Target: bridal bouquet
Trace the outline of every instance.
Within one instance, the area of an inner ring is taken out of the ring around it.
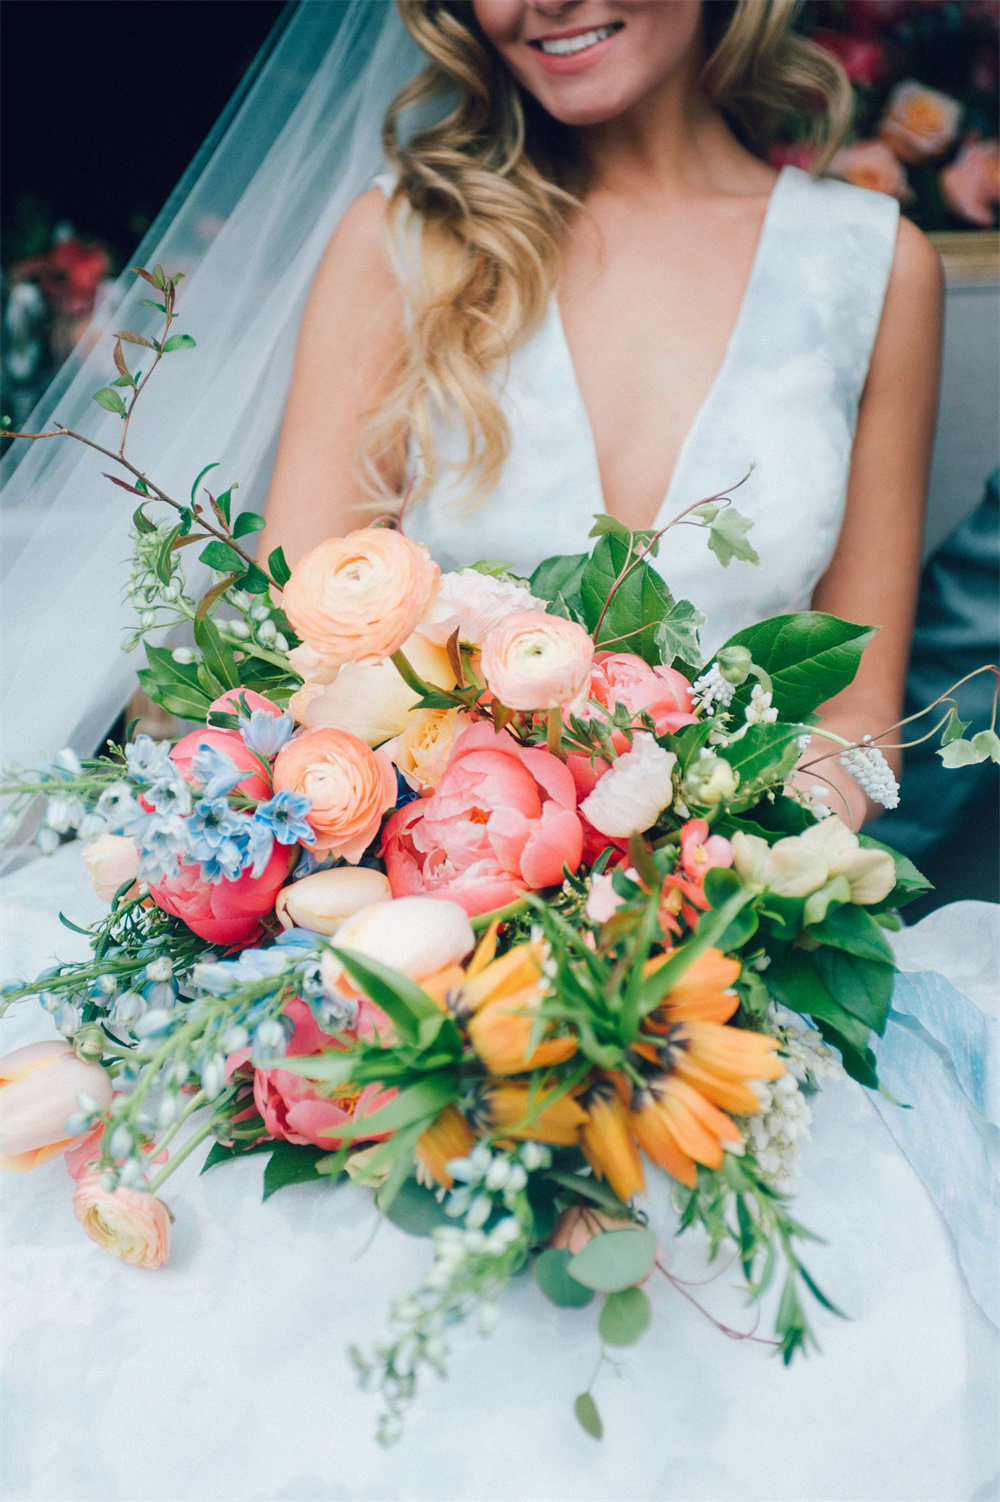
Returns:
[[[110,914],[90,930],[91,958],[3,988],[6,1002],[36,994],[63,1034],[0,1060],[4,1166],[22,1170],[61,1153],[76,1182],[74,1209],[87,1234],[125,1260],[153,1269],[168,1257],[170,1212],[157,1194],[178,1164],[209,1140],[205,1169],[247,1153],[265,1153],[264,1197],[291,1183],[352,1181],[371,1189],[378,1214],[433,1245],[418,1288],[393,1304],[391,1336],[353,1359],[384,1400],[380,1436],[395,1438],[422,1368],[444,1369],[448,1327],[474,1313],[486,1332],[507,1280],[528,1266],[543,1296],[568,1309],[600,1302],[601,1351],[638,1340],[652,1318],[645,1282],[656,1271],[679,1287],[643,1207],[651,1175],[669,1174],[680,1231],[702,1227],[713,1256],[732,1247],[754,1303],[780,1278],[773,1344],[787,1362],[810,1341],[802,1290],[833,1309],[800,1260],[807,1233],[790,1209],[812,1092],[844,1071],[872,1089],[879,1085],[870,1038],[885,1028],[895,971],[885,932],[926,883],[909,861],[847,827],[801,760],[837,754],[870,795],[891,807],[896,783],[875,742],[847,743],[817,727],[816,708],[850,683],[873,630],[814,612],[781,616],[740,632],[703,664],[696,612],[651,565],[661,539],[599,516],[590,553],[548,559],[526,580],[495,560],[443,575],[422,547],[386,526],[327,541],[290,570],[279,549],[262,566],[243,547],[264,520],[194,485],[189,505],[172,500],[122,457],[116,459],[136,496],[133,646],[153,631],[189,629],[189,646],[147,645],[146,692],[196,727],[173,744],[139,736],[83,762],[66,750],[9,779],[8,836],[40,792],[48,800],[36,843],[49,853],[73,830]],[[167,321],[160,340],[119,335],[118,382],[97,397],[127,423],[140,387],[120,342],[147,343],[155,363],[188,336],[168,336],[177,282],[154,270]],[[743,519],[725,494],[693,506],[679,520],[702,527],[721,564],[755,560]],[[998,754],[993,728],[972,737],[949,709],[939,725],[949,766]],[[200,601],[188,591],[180,558],[195,543],[215,579]],[[598,1438],[602,1423],[590,1387],[575,1402],[579,1423]],[[170,525],[149,518],[153,500],[174,508]]]

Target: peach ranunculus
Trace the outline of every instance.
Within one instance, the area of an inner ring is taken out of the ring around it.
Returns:
[[[30,1044],[15,1050],[0,1059],[0,1167],[5,1171],[25,1173],[83,1140],[66,1132],[66,1120],[77,1111],[77,1096],[85,1092],[102,1111],[112,1102],[112,1081],[100,1064],[79,1059],[68,1041],[60,1038]]]
[[[427,709],[412,711],[402,734],[383,748],[390,757],[411,789],[424,796],[433,792],[445,773],[454,744],[460,734],[474,723],[471,716],[457,709]]]
[[[344,538],[329,539],[298,561],[283,591],[283,608],[296,633],[324,664],[338,667],[349,662],[374,662],[390,656],[404,644],[436,597],[441,573],[425,548],[397,531],[384,527],[354,530]]]
[[[390,659],[376,663],[362,664],[351,663],[340,668],[330,682],[307,681],[291,698],[288,708],[297,721],[308,728],[333,727],[349,731],[374,748],[405,730],[410,713],[420,696],[406,684]],[[416,673],[428,683],[444,689],[454,688],[456,679],[446,651],[426,641],[421,634],[415,633],[403,645],[402,650]]]
[[[140,857],[132,837],[114,835],[104,832],[85,846],[81,857],[90,872],[94,892],[103,901],[110,903],[121,886],[127,881],[136,879]]]
[[[367,867],[345,866],[316,872],[291,883],[280,890],[276,903],[276,914],[284,929],[296,927],[328,935],[333,934],[342,923],[356,911],[392,897],[388,880],[382,873]]]
[[[281,747],[273,767],[275,791],[292,791],[309,797],[312,805],[307,818],[316,835],[315,853],[340,857],[356,865],[377,833],[383,814],[395,805],[398,787],[392,763],[382,750],[373,751],[354,734],[334,728],[319,728],[303,732]]]
[[[487,639],[482,652],[481,670],[489,690],[507,709],[526,712],[563,707],[585,696],[589,683],[594,650],[593,641],[578,623],[540,611],[517,612],[505,618]]]
[[[233,881],[225,879],[213,885],[202,877],[200,863],[180,861],[176,872],[150,887],[150,896],[159,908],[183,921],[192,931],[212,944],[228,947],[248,945],[261,937],[261,918],[272,911],[278,892],[287,878],[294,848],[276,841],[267,864],[259,877],[253,877],[248,870]]]
[[[481,722],[463,732],[455,744],[447,770],[431,797],[405,806],[390,817],[383,833],[383,851],[389,878],[396,896],[424,894],[450,898],[471,914],[488,911],[516,899],[523,892],[561,883],[564,865],[575,872],[582,857],[583,830],[576,812],[576,792],[571,774],[560,760],[541,748],[523,748],[508,734]]]
[[[361,1115],[371,1114],[390,1102],[396,1091],[383,1091],[378,1084],[371,1084],[358,1091],[348,1085],[331,1097],[319,1093],[315,1083],[279,1066],[254,1071],[254,1102],[269,1135],[298,1144],[311,1144],[334,1151],[344,1139],[335,1136],[335,1128],[346,1124]],[[293,1022],[294,1032],[286,1050],[286,1057],[303,1057],[313,1055],[338,1044],[338,1040],[322,1031],[304,1000],[295,997],[285,1008],[285,1015]],[[250,1049],[243,1049],[226,1061],[229,1075],[250,1057]],[[390,1133],[376,1134],[370,1140],[381,1140]]]
[[[914,197],[905,170],[894,153],[883,140],[865,140],[843,148],[836,153],[829,168],[831,174],[855,185],[891,196],[902,202]]]
[[[467,568],[443,574],[436,603],[417,629],[430,642],[443,646],[457,629],[460,641],[482,647],[493,630],[511,614],[532,611],[544,611],[546,602],[533,596],[524,581],[498,578]]]
[[[984,140],[968,139],[955,160],[940,173],[942,197],[949,210],[959,217],[985,228],[993,226],[996,208],[1000,197],[1000,143],[996,139]]]
[[[106,1250],[130,1264],[152,1270],[162,1265],[168,1260],[171,1215],[165,1204],[149,1193],[123,1187],[110,1191],[102,1188],[98,1172],[87,1171],[79,1177],[73,1199],[74,1214],[88,1236]]]
[[[879,125],[879,133],[902,162],[914,163],[941,155],[956,138],[964,107],[955,99],[912,80],[899,83],[890,96],[885,113]]]

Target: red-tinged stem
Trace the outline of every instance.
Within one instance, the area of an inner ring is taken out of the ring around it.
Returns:
[[[754,1333],[759,1326],[759,1315],[750,1332],[741,1332],[730,1327],[715,1318],[687,1290],[680,1280],[676,1279],[658,1259],[656,1266],[678,1292],[684,1297],[723,1334],[731,1339],[763,1344],[777,1348],[781,1341],[758,1336]]]

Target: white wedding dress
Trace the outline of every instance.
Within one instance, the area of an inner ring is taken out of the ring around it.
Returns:
[[[153,1274],[119,1264],[85,1238],[71,1216],[71,1182],[60,1160],[4,1185],[5,1502],[403,1502],[696,1502],[986,1502],[997,1493],[997,1332],[969,1293],[949,1227],[866,1091],[847,1081],[812,1097],[813,1139],[805,1146],[798,1216],[825,1241],[807,1252],[807,1266],[848,1319],[811,1309],[822,1352],[785,1370],[762,1345],[725,1339],[667,1282],[649,1286],[656,1316],[649,1333],[602,1372],[595,1389],[606,1432],[598,1445],[575,1425],[571,1401],[589,1382],[597,1354],[596,1311],[559,1312],[523,1277],[507,1293],[491,1338],[457,1328],[447,1383],[425,1382],[398,1448],[382,1451],[372,1440],[377,1400],[357,1391],[346,1347],[379,1339],[390,1299],[416,1285],[429,1263],[430,1245],[385,1224],[365,1251],[375,1216],[366,1190],[300,1185],[261,1205],[261,1158],[220,1167],[201,1180],[195,1154],[164,1187],[176,1219],[170,1264]],[[889,200],[785,169],[773,194],[746,296],[722,369],[684,445],[660,521],[755,469],[737,504],[754,519],[761,570],[735,563],[724,573],[697,532],[673,533],[659,563],[676,596],[689,596],[707,614],[706,647],[756,618],[805,606],[837,540],[856,414],[892,257],[896,208]],[[477,510],[463,511],[442,481],[405,523],[447,568],[492,556],[528,572],[546,555],[584,550],[593,514],[603,509],[593,445],[554,300],[543,327],[514,357],[504,392],[513,447],[499,490]],[[57,909],[81,923],[99,914],[74,846],[4,878],[3,975],[26,974],[84,945],[56,923]],[[901,968],[940,971],[985,1011],[996,974],[996,909],[959,903],[899,937]],[[710,1276],[701,1239],[675,1240],[666,1179],[652,1181],[648,1207],[674,1271],[697,1282]],[[752,1326],[731,1270],[695,1293],[722,1322],[744,1331]],[[52,1032],[51,1019],[28,1005],[0,1027],[3,1051]],[[768,1335],[775,1304],[768,1300],[758,1333]]]

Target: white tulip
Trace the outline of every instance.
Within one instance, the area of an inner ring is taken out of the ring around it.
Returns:
[[[276,902],[276,914],[285,929],[296,927],[327,935],[333,935],[344,921],[360,909],[391,898],[391,889],[388,879],[380,872],[364,867],[345,866],[314,873],[281,889]]]
[[[412,896],[373,904],[358,911],[340,925],[333,937],[333,943],[337,948],[351,949],[378,961],[418,982],[463,959],[474,948],[475,938],[467,913],[458,904],[444,899],[421,896]],[[339,960],[332,953],[325,953],[321,962],[322,979],[327,990],[333,992],[350,986]]]
[[[138,870],[139,856],[135,843],[130,837],[102,833],[85,847],[82,853],[82,859],[90,871],[94,891],[101,900],[110,903],[116,892],[127,880],[135,878]]]

